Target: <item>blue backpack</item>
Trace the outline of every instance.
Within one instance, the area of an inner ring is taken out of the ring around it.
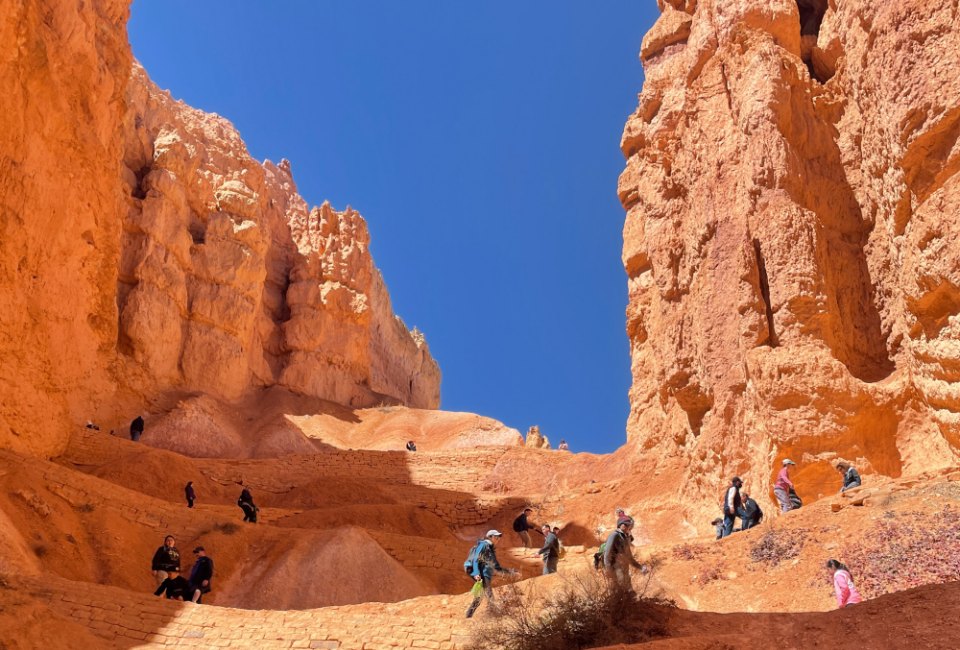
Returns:
[[[484,545],[490,543],[484,538],[480,538],[471,549],[464,563],[464,570],[467,575],[472,575],[473,565],[485,547]]]

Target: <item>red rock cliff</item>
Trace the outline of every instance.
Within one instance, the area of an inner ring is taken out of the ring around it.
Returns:
[[[396,403],[425,408],[438,407],[440,374],[421,334],[412,332],[394,315],[384,283],[369,254],[366,222],[354,211],[337,212],[327,205],[310,209],[296,191],[288,164],[253,161],[229,121],[191,109],[158,90],[133,62],[126,36],[127,0],[95,0],[82,3],[0,0],[0,205],[3,214],[0,259],[0,445],[40,455],[58,452],[71,426],[138,406],[165,392],[199,392],[230,400],[271,384],[356,407]]]
[[[801,464],[795,478],[808,497],[837,491],[840,479],[828,463],[839,456],[856,462],[865,471],[897,476],[956,463],[960,440],[960,156],[960,25],[956,2],[836,0],[660,0],[662,15],[643,41],[641,57],[646,77],[638,108],[627,123],[621,145],[628,162],[618,188],[626,215],[623,259],[629,279],[628,331],[631,342],[633,377],[628,435],[644,454],[657,455],[672,478],[663,483],[683,501],[713,508],[721,485],[738,472],[758,491],[767,489],[780,460],[788,456]]]

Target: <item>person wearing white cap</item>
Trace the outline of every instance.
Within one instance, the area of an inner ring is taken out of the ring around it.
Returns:
[[[474,592],[474,598],[466,613],[467,618],[471,618],[480,605],[484,594],[492,602],[493,596],[491,584],[495,571],[504,574],[516,574],[516,571],[502,567],[499,563],[496,556],[495,547],[502,537],[502,533],[494,529],[488,531],[484,539],[480,540],[475,548],[471,553],[472,561],[469,572],[476,583],[482,584],[481,590]]]
[[[789,467],[797,465],[791,459],[783,459],[782,466],[774,486],[774,493],[780,505],[782,514],[794,508],[790,498],[790,491],[794,489],[794,485],[789,476]]]

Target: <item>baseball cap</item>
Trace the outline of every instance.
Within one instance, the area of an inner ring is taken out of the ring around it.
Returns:
[[[502,533],[497,530],[493,529],[487,532],[486,537],[490,537],[497,536],[497,537],[502,536]]]
[[[785,459],[782,461],[782,465],[786,466],[787,465],[795,465],[797,464],[793,461],[789,459]]]
[[[202,546],[198,546],[193,549],[193,553],[197,553],[201,551],[205,551],[204,547]]]

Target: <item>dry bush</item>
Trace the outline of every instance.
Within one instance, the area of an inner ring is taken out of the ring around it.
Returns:
[[[95,511],[95,506],[90,503],[82,503],[74,506],[74,510],[81,513],[91,513]]]
[[[526,592],[514,584],[498,590],[497,599],[491,613],[475,631],[469,650],[574,650],[621,643],[635,643],[666,635],[667,602],[644,596],[653,572],[648,572],[641,594],[609,584],[599,572],[581,574],[567,579],[548,592],[530,590]]]
[[[960,580],[960,511],[948,504],[939,513],[905,512],[896,517],[878,521],[859,543],[848,543],[839,559],[847,564],[862,595],[869,598],[922,585]]]
[[[705,552],[704,546],[685,543],[673,548],[672,553],[673,558],[677,560],[690,561],[700,559]]]
[[[707,567],[703,567],[697,576],[697,582],[700,586],[704,586],[714,581],[722,580],[727,572],[725,564],[721,561]]]
[[[224,522],[222,523],[218,523],[213,526],[212,530],[220,532],[225,535],[232,535],[236,533],[240,530],[240,525],[232,522]]]
[[[762,538],[752,545],[750,552],[752,562],[764,563],[770,567],[775,567],[782,561],[798,557],[803,549],[808,533],[806,529],[782,529],[768,531]]]

